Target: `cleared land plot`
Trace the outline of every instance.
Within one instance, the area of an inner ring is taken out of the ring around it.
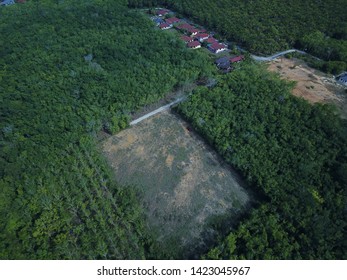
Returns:
[[[302,61],[295,59],[278,58],[268,64],[269,65],[268,70],[279,73],[282,78],[293,81],[296,81],[297,83],[293,91],[294,95],[305,99],[312,103],[320,102],[321,103],[334,103],[341,111],[346,118],[344,112],[347,112],[347,96],[343,87],[337,83],[333,78],[328,78],[318,71],[309,67]]]
[[[188,124],[175,115],[169,112],[163,112],[106,140],[103,144],[103,150],[116,175],[117,180],[123,184],[140,186],[143,190],[143,201],[149,225],[162,245],[164,250],[171,253],[175,251],[182,256],[181,250],[187,253],[194,250],[192,246],[202,248],[216,232],[210,226],[212,222],[221,217],[228,217],[228,221],[231,221],[247,208],[251,200],[249,193],[244,189],[242,180],[229,166],[223,163],[216,153],[188,128]]]

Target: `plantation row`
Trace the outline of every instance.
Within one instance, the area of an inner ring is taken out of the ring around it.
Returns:
[[[213,67],[204,54],[188,52],[183,43],[171,35],[154,30],[152,23],[143,15],[129,11],[124,1],[39,1],[29,1],[22,5],[14,5],[0,9],[0,23],[2,31],[0,35],[0,80],[0,120],[0,259],[143,259],[148,253],[151,243],[137,198],[137,194],[115,183],[116,178],[111,177],[107,166],[101,159],[93,139],[101,129],[113,133],[127,126],[130,113],[159,100],[172,89],[208,75]]]

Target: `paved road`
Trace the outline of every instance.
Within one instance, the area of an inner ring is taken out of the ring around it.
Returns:
[[[175,105],[185,100],[186,97],[181,97],[174,101],[155,110],[137,119],[130,122],[130,126],[135,125],[152,116],[169,109],[170,108]],[[297,52],[303,54],[307,54],[303,51],[302,51],[295,49],[290,49],[285,51],[279,52],[271,56],[265,57],[253,55],[251,55],[252,58],[257,61],[261,61],[265,62],[267,61],[271,61],[279,57],[289,53]],[[240,51],[246,51],[239,47],[237,47]]]
[[[185,100],[186,97],[181,97],[172,102],[157,109],[137,119],[130,122],[130,126],[135,125],[152,116],[169,109],[170,108],[175,105]]]
[[[271,56],[265,57],[253,55],[251,55],[252,58],[257,61],[271,61],[279,57],[289,53],[297,52],[303,54],[307,54],[303,51],[302,51],[295,49],[291,49],[289,50],[283,51],[275,54]]]
[[[305,52],[300,50],[294,49],[291,49],[276,53],[271,56],[266,57],[262,56],[258,56],[251,54],[251,56],[254,60],[258,61],[262,61],[266,62],[267,61],[271,61],[279,57],[289,53],[297,52],[301,54],[308,54]],[[246,50],[238,46],[236,46],[237,49],[243,52],[247,52]]]
[[[130,126],[136,125],[137,124],[148,118],[166,110],[167,110],[173,106],[185,100],[185,97],[181,97],[174,101],[155,110],[137,119],[130,122]],[[251,55],[252,58],[257,61],[269,61],[273,60],[278,57],[282,56],[286,54],[294,52],[298,52],[304,54],[305,54],[305,52],[298,50],[294,49],[290,49],[290,50],[283,51],[267,57],[263,57],[254,55]],[[244,50],[238,47],[240,50],[244,51]]]

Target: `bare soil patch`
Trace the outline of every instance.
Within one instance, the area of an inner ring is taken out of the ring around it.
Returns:
[[[184,256],[194,251],[197,247],[201,248],[215,236],[216,232],[211,226],[214,219],[228,216],[228,221],[236,220],[239,214],[248,208],[252,199],[242,180],[231,167],[224,163],[213,150],[188,128],[188,124],[177,116],[169,112],[163,113],[146,120],[140,124],[125,130],[103,142],[103,150],[109,162],[113,168],[117,179],[121,184],[138,186],[142,189],[143,197],[143,204],[146,212],[148,224],[162,246],[163,250],[172,255]]]
[[[282,78],[298,82],[293,90],[293,94],[296,96],[301,97],[312,103],[333,103],[340,109],[344,117],[346,117],[344,113],[347,111],[347,95],[343,86],[339,85],[334,79],[335,78],[325,76],[324,73],[318,71],[312,68],[308,67],[306,63],[297,59],[278,58],[267,64],[269,65],[268,70],[279,73]]]

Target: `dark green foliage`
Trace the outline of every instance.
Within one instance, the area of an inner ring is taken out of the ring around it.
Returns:
[[[326,60],[347,61],[347,41],[343,41],[332,38],[326,37],[321,31],[317,31],[303,37],[301,40],[302,47],[309,52]]]
[[[252,53],[258,53],[271,54],[275,52],[293,47],[300,47],[323,59],[347,63],[347,47],[346,43],[347,33],[347,26],[346,17],[347,11],[346,0],[332,0],[324,1],[308,0],[304,1],[296,0],[283,1],[277,0],[246,1],[242,0],[222,0],[218,1],[200,0],[180,0],[146,1],[129,0],[129,5],[133,7],[141,7],[145,5],[165,5],[197,22],[202,24],[217,32],[224,37],[239,44]],[[328,71],[337,72],[341,69],[341,65],[336,67],[330,65]]]
[[[155,29],[153,24],[141,14],[128,10],[123,1],[29,1],[24,5],[16,5],[0,9],[0,80],[0,259],[125,259],[145,258],[145,247],[149,242],[140,208],[134,192],[116,184],[96,149],[93,138],[99,130],[104,129],[114,133],[127,126],[130,113],[147,104],[157,101],[174,87],[181,83],[182,77],[188,82],[209,74],[207,59],[203,54],[186,50],[182,42],[175,37]]]
[[[211,68],[203,52],[190,52],[175,36],[156,30],[152,23],[136,12],[127,10],[126,1],[48,1],[33,1],[0,9],[0,259],[141,259],[146,257],[146,248],[156,248],[157,244],[150,241],[135,191],[117,185],[95,145],[94,137],[101,128],[114,133],[128,126],[130,113],[158,100],[173,88],[209,75]],[[330,106],[312,106],[289,95],[289,86],[266,72],[253,66],[245,67],[221,78],[217,87],[211,90],[202,87],[179,109],[223,156],[226,160],[241,170],[266,198],[262,206],[255,210],[223,242],[208,253],[207,258],[346,258],[344,208],[346,204],[347,164],[346,134]],[[241,43],[252,51],[271,52],[297,43],[311,52],[330,61],[321,65],[331,72],[338,72],[345,67],[345,10],[339,1],[302,2],[258,1],[207,1],[129,1],[137,6],[165,4],[220,32],[224,36]]]
[[[120,190],[113,182],[106,165],[95,150],[93,141],[86,138],[75,144],[69,144],[65,149],[55,153],[51,151],[37,152],[42,157],[40,162],[38,157],[34,155],[20,157],[22,161],[30,171],[30,173],[23,171],[21,180],[9,176],[1,180],[2,187],[1,206],[2,219],[0,259],[124,259],[145,258],[144,244],[148,242],[143,221],[142,211],[138,206],[134,192],[129,189]]]
[[[266,198],[261,207],[253,211],[248,219],[243,220],[237,230],[230,235],[223,243],[208,253],[207,258],[286,259],[338,259],[346,257],[345,231],[346,179],[347,148],[346,141],[347,135],[333,109],[326,105],[310,105],[306,101],[290,96],[290,86],[258,66],[246,65],[241,69],[222,77],[216,87],[212,89],[201,87],[184,103],[179,106],[179,110],[194,126],[219,152],[227,161],[239,169],[246,177]]]

